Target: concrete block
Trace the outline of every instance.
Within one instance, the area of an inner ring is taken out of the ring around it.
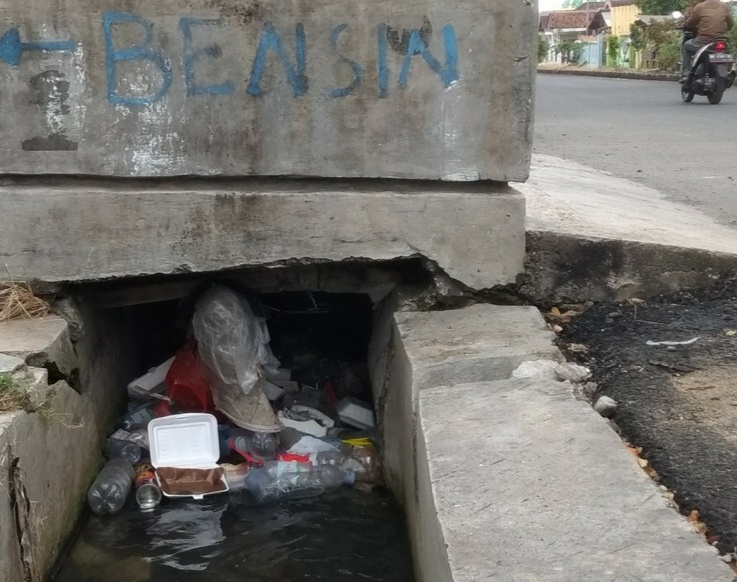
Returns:
[[[543,359],[562,361],[562,356],[554,343],[555,335],[548,327],[538,310],[533,307],[503,306],[481,304],[462,309],[434,312],[404,312],[395,314],[397,326],[413,369],[413,383],[415,390],[433,386],[496,380],[511,377],[513,371],[524,361]]]
[[[46,579],[67,539],[73,532],[85,499],[86,489],[98,468],[101,459],[98,446],[98,437],[89,401],[63,382],[59,382],[46,391],[47,401],[35,412],[20,412],[5,414],[0,422],[0,465],[2,471],[0,507],[0,581],[11,582],[22,580],[37,582]],[[10,491],[15,497],[18,503],[11,503]]]
[[[529,165],[537,10],[534,2],[470,0],[459,2],[428,0],[408,4],[377,0],[369,7],[357,0],[264,2],[233,0],[132,0],[127,2],[64,0],[55,3],[13,0],[0,6],[0,20],[7,23],[2,54],[6,98],[0,102],[0,172],[132,176],[237,175],[411,178],[454,180],[525,180]]]
[[[12,356],[5,354],[0,353],[0,373],[12,373],[23,369],[26,365],[23,359]]]
[[[17,319],[0,322],[0,353],[22,358],[32,366],[41,367],[49,363],[54,364],[62,374],[70,374],[77,366],[77,358],[71,343],[67,322],[60,317],[51,315],[36,319]]]
[[[394,326],[386,330],[386,313],[378,318],[375,332],[380,341],[385,340],[388,347],[384,355],[378,349],[372,357],[375,404],[380,416],[380,432],[383,442],[384,463],[387,482],[404,506],[410,524],[418,517],[420,502],[417,483],[418,466],[423,461],[417,453],[417,397],[422,390],[443,384],[488,381],[508,378],[521,362],[543,358],[561,361],[562,356],[553,343],[553,335],[536,309],[529,307],[515,307],[488,305],[477,305],[463,309],[438,312],[402,312],[394,314]]]
[[[250,183],[201,182],[172,185],[142,185],[140,190],[122,191],[111,185],[68,187],[40,186],[0,187],[0,245],[9,268],[16,276],[49,282],[94,280],[156,274],[218,271],[240,267],[277,264],[295,260],[319,262],[355,259],[385,260],[422,255],[436,262],[449,276],[476,290],[513,282],[522,269],[524,254],[524,199],[512,188],[486,183],[468,184],[462,190],[441,184],[362,184],[289,181]]]
[[[663,193],[638,183],[570,161],[548,156],[536,156],[529,183],[519,186],[527,201],[527,281],[522,290],[527,296],[546,301],[623,300],[634,297],[644,298],[685,289],[692,289],[710,285],[720,276],[732,274],[737,266],[737,232],[690,206],[674,202]]]
[[[440,527],[446,552],[453,582],[475,582],[479,580],[559,582],[598,582],[602,580],[639,580],[645,582],[732,582],[735,574],[669,504],[623,446],[620,439],[588,404],[573,398],[566,384],[537,379],[517,379],[423,390],[419,396],[419,451],[426,450],[429,474],[417,478],[425,489],[418,494],[432,497],[433,504],[421,508],[428,518],[436,511]]]

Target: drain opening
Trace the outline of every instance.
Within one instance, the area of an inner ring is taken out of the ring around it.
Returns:
[[[57,581],[86,579],[80,566],[90,559],[90,544],[105,555],[106,581],[122,580],[131,573],[115,566],[131,561],[148,563],[159,580],[175,580],[183,569],[203,572],[202,580],[217,579],[237,561],[240,572],[261,575],[317,576],[330,574],[335,579],[336,563],[340,564],[337,579],[354,580],[356,573],[377,580],[412,581],[411,553],[400,511],[390,493],[365,482],[359,489],[337,486],[320,497],[293,495],[267,503],[258,503],[245,487],[201,500],[167,498],[152,512],[140,513],[131,495],[121,513],[110,517],[90,516],[57,576]],[[255,313],[265,317],[272,351],[289,377],[280,387],[285,391],[272,405],[276,413],[303,406],[318,410],[334,423],[325,440],[337,444],[341,439],[360,445],[375,434],[340,416],[338,407],[344,401],[364,403],[373,414],[373,400],[367,360],[374,316],[374,304],[369,294],[287,291],[274,293],[245,293]],[[203,285],[185,298],[100,310],[95,317],[122,323],[128,333],[121,335],[117,351],[129,350],[124,360],[131,363],[127,381],[172,357],[192,336],[191,318],[208,285]],[[118,385],[119,393],[111,399],[123,401],[124,385]],[[283,552],[284,540],[293,547],[287,559]],[[280,437],[279,450],[284,453],[284,439]],[[227,419],[218,416],[221,429]],[[385,540],[395,540],[388,548]]]

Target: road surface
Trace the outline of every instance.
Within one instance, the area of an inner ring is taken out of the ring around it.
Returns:
[[[565,158],[639,182],[659,190],[674,200],[692,205],[725,224],[737,225],[737,87],[727,91],[721,105],[711,106],[705,98],[697,96],[692,104],[684,104],[680,98],[679,86],[675,82],[627,80],[542,74],[537,77],[536,111],[534,152]]]

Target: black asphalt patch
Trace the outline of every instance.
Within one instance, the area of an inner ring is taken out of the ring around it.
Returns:
[[[717,285],[710,290],[657,298],[642,304],[599,303],[573,320],[561,333],[562,347],[571,358],[591,367],[599,389],[595,397],[607,394],[619,403],[615,421],[626,440],[643,449],[643,455],[659,475],[662,483],[675,493],[675,500],[686,515],[696,508],[712,535],[718,536],[717,547],[723,552],[737,552],[737,283],[729,281]],[[647,345],[648,341],[686,341],[699,337],[693,344],[672,347]],[[571,342],[588,346],[588,354],[574,353],[569,349]]]

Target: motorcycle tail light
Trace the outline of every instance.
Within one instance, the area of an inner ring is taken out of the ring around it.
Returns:
[[[714,43],[713,48],[716,52],[725,52],[727,45],[724,41],[718,41]]]

